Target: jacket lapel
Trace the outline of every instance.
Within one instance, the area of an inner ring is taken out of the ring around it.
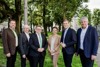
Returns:
[[[89,25],[85,35],[84,40],[85,41],[88,35],[90,28],[90,27]]]
[[[38,45],[39,47],[39,42],[37,34],[35,32],[35,37]]]
[[[13,32],[10,28],[8,28],[11,33],[14,37],[15,39],[15,36]]]
[[[28,39],[25,33],[23,32],[24,37],[28,42]]]

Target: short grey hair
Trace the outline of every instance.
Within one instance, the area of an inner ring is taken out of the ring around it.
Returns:
[[[80,20],[81,23],[83,21],[81,20],[86,20],[88,23],[88,18],[86,17],[82,17]]]
[[[22,27],[25,28],[29,28],[30,30],[30,26],[27,24],[26,24]]]

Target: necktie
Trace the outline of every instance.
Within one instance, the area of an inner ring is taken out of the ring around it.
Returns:
[[[39,35],[39,40],[40,48],[42,48],[42,38],[40,33]]]

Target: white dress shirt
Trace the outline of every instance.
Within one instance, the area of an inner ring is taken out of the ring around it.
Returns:
[[[56,38],[54,37],[52,37],[51,40],[51,50],[54,50],[54,47]]]
[[[18,37],[15,31],[13,30],[12,30],[15,36],[16,44],[16,48],[18,45]]]
[[[84,30],[82,27],[82,29],[80,37],[80,49],[84,50],[83,44],[86,32],[88,28],[88,25]]]
[[[25,32],[25,34],[29,42],[30,35],[29,37],[29,34]]]

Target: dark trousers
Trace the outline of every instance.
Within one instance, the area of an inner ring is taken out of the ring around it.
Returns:
[[[30,67],[38,67],[39,64],[39,67],[44,67],[44,62],[45,56],[40,56],[42,55],[38,56],[30,56],[31,60],[30,61]]]
[[[84,51],[80,49],[79,55],[80,53],[80,58],[82,65],[82,67],[93,67],[94,61],[90,59],[92,58],[88,58],[84,55]]]
[[[65,52],[63,52],[63,56],[65,67],[73,67],[71,66],[73,55],[74,54],[68,54]]]
[[[26,58],[23,58],[21,54],[21,67],[26,67]],[[31,59],[28,54],[27,56],[26,54],[26,56],[30,63],[30,59]]]
[[[7,57],[7,62],[6,67],[15,67],[16,56],[17,54],[18,49],[16,48],[15,54],[13,55],[10,56],[12,57]]]

